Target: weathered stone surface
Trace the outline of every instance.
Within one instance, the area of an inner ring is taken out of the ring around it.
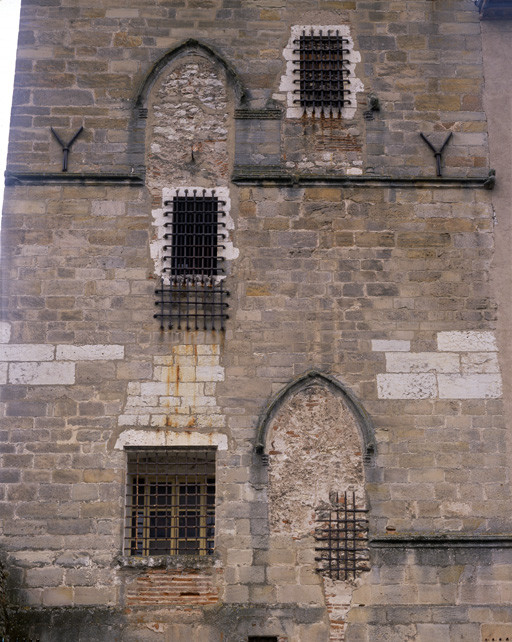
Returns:
[[[32,0],[23,3],[8,170],[57,173],[53,183],[19,178],[7,187],[2,228],[2,319],[0,323],[1,453],[0,523],[17,610],[12,639],[151,640],[237,642],[259,634],[283,641],[476,640],[510,618],[510,550],[482,539],[460,548],[446,539],[443,551],[413,537],[453,534],[460,538],[510,532],[508,419],[510,379],[510,201],[507,113],[508,94],[482,75],[482,33],[494,51],[486,76],[509,78],[510,23],[481,23],[473,3],[327,1],[276,3],[210,0],[105,2]],[[195,448],[216,447],[215,555],[208,572],[140,559],[121,558],[125,509],[126,448]],[[226,267],[229,311],[225,332],[163,331],[153,316],[162,255],[173,250],[164,202],[185,188],[215,190],[229,212],[217,252]],[[301,27],[339,27],[348,38],[351,102],[340,119],[329,114],[292,117],[295,84],[288,65]],[[398,549],[371,548],[371,572],[347,581],[322,577],[316,570],[315,507],[352,488],[369,511],[372,537],[409,535],[414,542]],[[489,155],[484,97],[490,86],[501,160]],[[270,468],[254,446],[264,417],[274,429]],[[243,184],[231,182],[232,166],[250,163],[268,177]],[[62,174],[62,152],[49,127],[68,140],[81,126],[85,128],[70,150],[68,175]],[[424,132],[436,147],[454,133],[442,156],[442,178],[436,179],[435,157],[418,133]],[[456,179],[484,177],[490,167],[498,167],[496,192]],[[109,174],[145,175],[145,186],[106,184]],[[297,377],[319,371],[326,379],[297,394]],[[372,425],[372,447],[364,452],[358,430]],[[325,392],[333,374],[351,396]],[[274,416],[276,394],[296,390]],[[301,173],[327,174],[316,182]]]
[[[437,382],[435,374],[425,373],[417,374],[381,374],[377,375],[378,394],[380,399],[425,399],[437,397]]]
[[[82,360],[107,360],[122,359],[124,356],[124,346],[120,345],[84,345],[80,346],[72,345],[58,345],[56,349],[56,359],[65,360],[73,360],[77,361]]]
[[[75,363],[47,363],[21,362],[11,364],[9,370],[9,383],[16,384],[41,385],[66,385],[75,383]]]
[[[438,335],[438,344],[439,350],[446,351],[475,352],[496,351],[496,341],[493,333],[476,331],[458,332],[440,332]]]
[[[440,398],[471,399],[500,398],[502,393],[501,379],[499,375],[493,374],[471,374],[466,375],[439,375],[438,380]]]

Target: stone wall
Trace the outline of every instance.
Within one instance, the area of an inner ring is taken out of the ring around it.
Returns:
[[[500,243],[491,188],[478,9],[464,0],[349,1],[277,2],[134,2],[128,7],[61,0],[25,0],[23,5],[2,234],[2,319],[0,323],[1,453],[0,525],[10,574],[10,593],[17,604],[12,635],[50,640],[241,640],[251,636],[277,636],[280,642],[489,639],[508,634],[511,509],[507,441],[508,407],[501,311],[507,289],[490,286],[496,240]],[[123,551],[126,447],[216,447],[216,552],[207,562],[132,558]],[[155,291],[161,272],[165,201],[184,188],[216,190],[226,204],[225,283],[230,295],[226,331],[162,330],[155,314]],[[339,117],[296,114],[289,102],[294,33],[301,28],[338,28],[349,37],[353,105]],[[342,580],[326,577],[316,570],[315,511],[334,505],[334,493],[354,492],[370,521],[370,571]],[[49,127],[68,140],[81,126],[85,128],[71,148],[68,173],[62,173],[62,152]],[[442,158],[443,177],[436,177],[435,159],[420,131],[437,147],[453,132]]]

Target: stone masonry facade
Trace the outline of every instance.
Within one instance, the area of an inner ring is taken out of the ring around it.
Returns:
[[[8,600],[2,610],[7,640],[160,642],[485,642],[512,637],[511,413],[512,355],[509,249],[512,239],[507,175],[512,159],[500,144],[510,136],[500,119],[512,77],[512,19],[485,21],[471,0],[134,0],[130,1],[23,0],[2,224],[0,350],[0,560],[5,568]],[[325,49],[338,66],[308,71],[308,47]],[[63,172],[63,150],[50,128],[68,142],[81,127]],[[190,471],[179,470],[184,456],[196,458]]]

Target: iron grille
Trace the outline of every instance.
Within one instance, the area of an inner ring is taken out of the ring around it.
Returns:
[[[189,190],[185,189],[181,195],[177,193],[171,200],[165,202],[165,206],[171,208],[163,214],[171,219],[163,225],[168,230],[164,235],[164,239],[171,242],[164,245],[163,268],[163,275],[160,286],[156,291],[159,310],[154,316],[160,319],[162,330],[167,320],[169,329],[184,327],[188,330],[223,330],[227,312],[228,305],[225,299],[230,294],[224,289],[223,264],[224,258],[219,251],[226,247],[221,243],[227,236],[222,230],[226,224],[220,220],[226,214],[221,210],[225,203],[219,200],[213,190],[209,195],[205,188],[198,196],[198,190]]]
[[[315,538],[318,544],[315,550],[320,554],[315,558],[318,563],[317,570],[323,575],[335,580],[346,580],[351,577],[355,578],[358,572],[369,570],[368,527],[368,521],[363,515],[367,513],[366,509],[357,507],[354,491],[350,494],[346,492],[340,499],[337,492],[329,508],[317,509],[317,520],[318,525],[315,531]]]
[[[125,533],[124,537],[125,551],[132,556],[167,555],[185,554],[205,556],[213,554],[215,522],[215,448],[169,448],[149,449],[128,449]]]
[[[328,31],[325,35],[321,30],[317,36],[312,32],[308,36],[304,30],[299,39],[293,42],[299,47],[293,50],[295,54],[299,54],[294,73],[300,76],[293,81],[300,87],[293,92],[299,96],[294,102],[304,108],[304,114],[311,112],[314,116],[316,111],[323,115],[329,114],[332,118],[334,114],[341,116],[341,109],[352,102],[348,97],[351,93],[348,87],[350,83],[347,55],[351,52],[347,47],[349,40],[341,36],[338,31],[334,32]]]

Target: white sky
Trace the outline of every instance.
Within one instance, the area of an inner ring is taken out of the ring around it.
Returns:
[[[0,205],[3,201],[5,161],[7,150],[9,125],[16,51],[20,6],[20,0],[0,0],[0,81],[4,97],[0,104]]]

